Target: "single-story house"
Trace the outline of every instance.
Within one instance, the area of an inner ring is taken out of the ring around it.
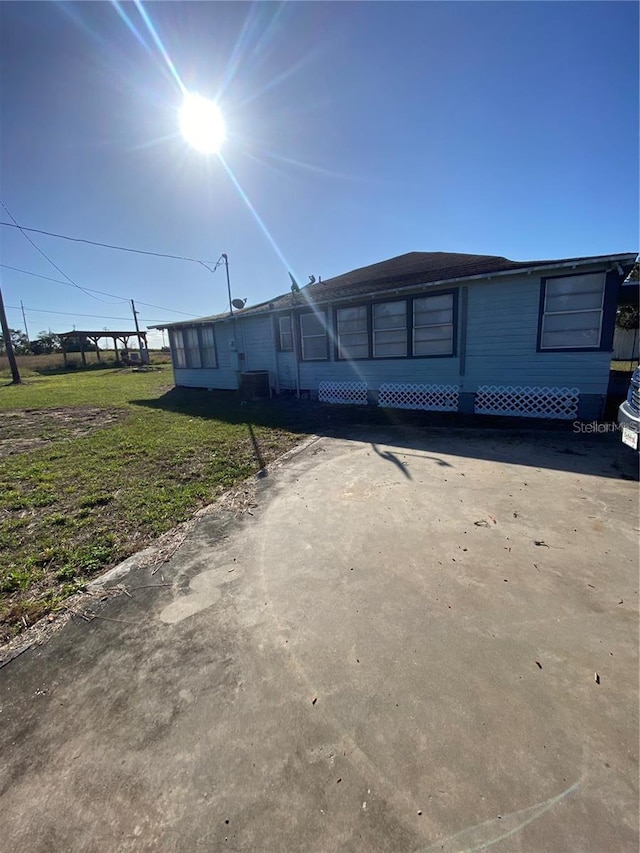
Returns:
[[[270,393],[304,395],[327,402],[377,405],[390,407],[591,420],[601,416],[606,399],[619,288],[636,261],[636,253],[537,261],[512,261],[503,257],[439,252],[413,252],[287,292],[269,301],[224,314],[156,326],[169,330],[175,385],[211,389],[240,389],[248,374],[255,380],[258,370]]]

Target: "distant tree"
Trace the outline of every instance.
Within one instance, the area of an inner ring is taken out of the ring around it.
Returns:
[[[626,297],[629,300],[618,305],[616,316],[616,326],[621,329],[638,329],[640,318],[640,314],[638,304],[637,288],[631,287],[632,288],[622,287],[623,292],[628,289],[635,292]],[[632,269],[626,281],[636,282],[640,280],[640,264],[636,263]]]
[[[35,340],[31,341],[30,348],[31,352],[35,354],[49,354],[59,352],[62,350],[58,336],[45,330],[38,333],[38,336]]]
[[[627,329],[631,330],[638,329],[640,320],[640,312],[637,304],[623,304],[618,306],[616,317],[616,326],[621,329]]]
[[[97,348],[95,344],[89,341],[87,338],[80,335],[78,335],[67,338],[65,344],[65,350],[70,353],[78,353],[82,349],[86,352],[94,352]]]
[[[26,336],[22,331],[9,328],[9,332],[13,346],[14,351],[16,355],[26,354],[30,352],[29,342]],[[0,352],[5,355],[6,351],[4,340],[4,336],[0,332]]]

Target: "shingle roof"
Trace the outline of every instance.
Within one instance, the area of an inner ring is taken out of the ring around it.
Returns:
[[[374,264],[359,268],[327,280],[308,285],[296,294],[287,292],[264,302],[236,311],[236,316],[300,307],[306,303],[320,303],[388,290],[392,288],[451,281],[480,275],[502,273],[535,267],[604,260],[610,259],[612,255],[533,261],[515,261],[499,256],[437,252],[412,252]],[[201,318],[192,322],[199,323],[229,318],[228,312]],[[169,325],[185,325],[182,323],[173,323]]]

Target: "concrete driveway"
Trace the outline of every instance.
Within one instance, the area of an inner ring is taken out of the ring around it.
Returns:
[[[260,479],[255,504],[239,515],[221,511],[201,517],[175,556],[156,573],[138,567],[122,579],[129,594],[108,598],[91,623],[75,618],[45,645],[25,653],[1,669],[0,849],[11,851],[349,851],[636,851],[638,847],[638,484],[620,476],[621,450],[617,437],[538,433],[391,430],[354,439],[321,438]]]

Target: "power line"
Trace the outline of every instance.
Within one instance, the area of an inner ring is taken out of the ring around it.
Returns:
[[[24,311],[36,312],[38,313],[53,314],[65,316],[80,317],[84,317],[98,319],[104,319],[130,321],[131,317],[121,317],[109,315],[101,315],[85,314],[74,312],[64,312],[46,309],[37,309],[26,306],[24,306]],[[14,306],[6,305],[5,308],[12,310],[23,310],[18,306]],[[147,318],[138,318],[146,323],[156,322]]]
[[[8,269],[28,275],[61,284],[70,287],[74,287],[74,285],[62,280],[43,275],[2,263],[0,263],[0,267]],[[82,290],[98,293],[116,298],[126,302],[128,300],[124,297],[119,297],[113,294],[98,290],[89,288],[82,288]]]
[[[98,301],[105,302],[105,301],[94,295],[79,285],[58,266],[53,261],[44,251],[40,249],[34,241],[30,238],[26,232],[31,229],[25,229],[19,225],[17,221],[4,202],[0,199],[0,204],[11,219],[14,227],[18,228],[24,237],[39,254],[46,259],[49,264],[53,267],[72,285],[92,298]]]
[[[27,275],[58,283],[70,287],[74,286],[64,281],[32,272],[6,264],[0,262],[0,267],[21,273]],[[142,302],[139,303],[146,306],[155,308],[162,311],[179,314],[190,317],[197,317],[198,315],[192,314],[175,309],[171,309]],[[87,288],[83,288],[88,290],[117,298],[125,302],[128,301],[126,298],[118,296],[98,290]]]
[[[174,313],[182,314],[182,315],[194,318],[201,315],[198,315],[180,311],[176,311],[173,309],[165,309],[159,306],[141,301],[142,300],[136,300],[136,303],[144,305],[146,307],[150,307],[158,309],[156,310],[166,311],[164,310],[171,311]]]
[[[0,226],[19,228],[23,232],[37,233],[39,234],[69,241],[82,243],[110,249],[151,256],[178,260],[196,263],[202,265],[210,271],[214,272],[220,262],[206,261],[200,259],[166,253],[162,253],[128,247],[64,235],[43,230],[23,227],[17,224],[14,219],[14,223],[0,222]],[[215,267],[208,266],[213,263]],[[4,205],[6,211],[11,215]]]

